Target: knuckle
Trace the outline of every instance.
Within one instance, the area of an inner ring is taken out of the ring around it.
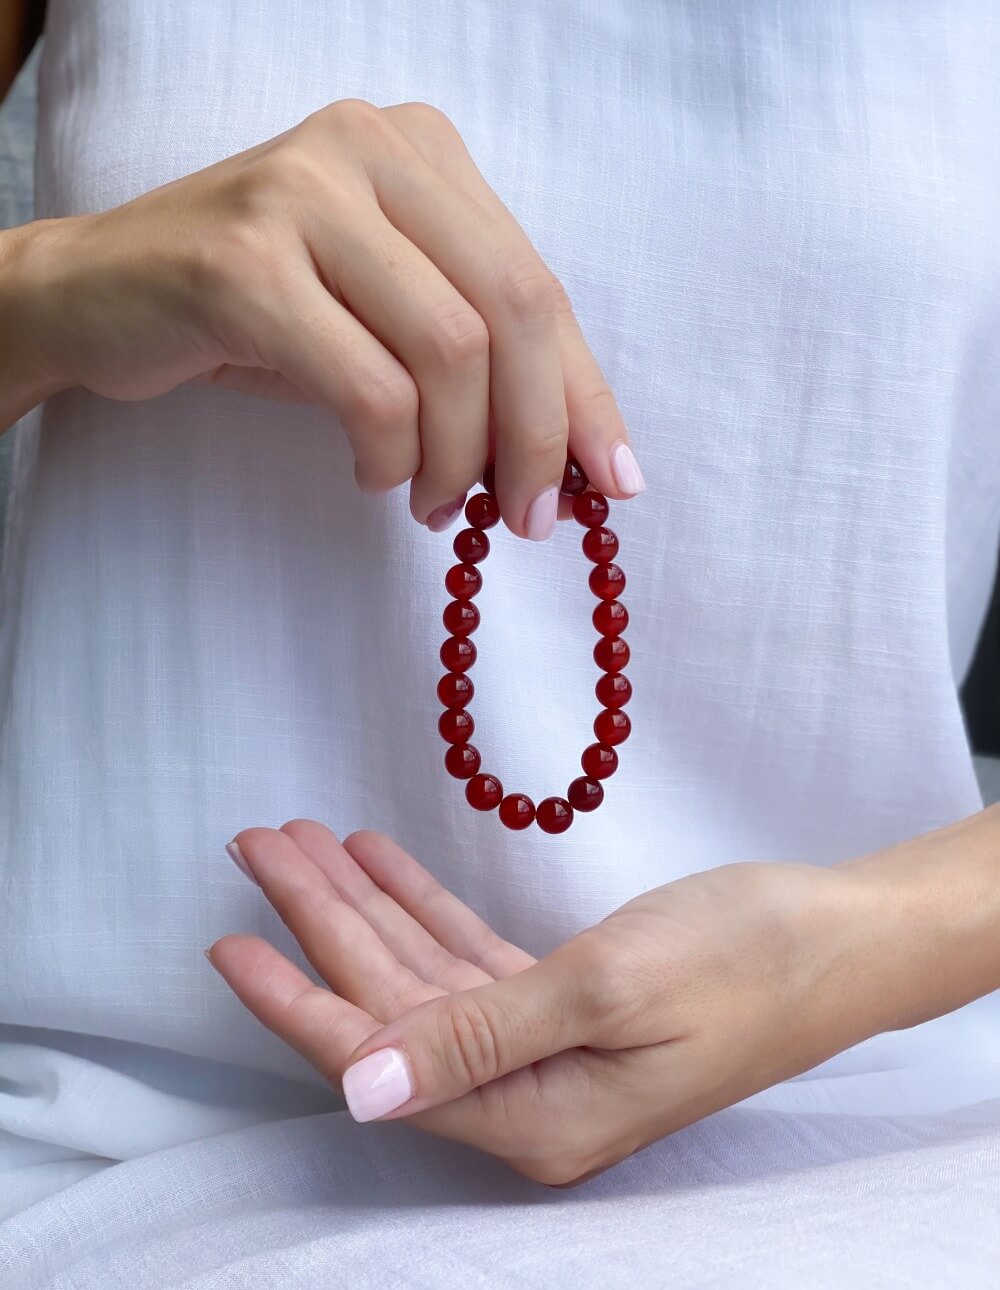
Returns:
[[[553,294],[553,303],[556,313],[560,315],[574,315],[573,306],[567,291],[561,280],[554,273],[551,277],[551,283]]]
[[[562,420],[556,425],[540,428],[524,446],[521,459],[540,474],[551,474],[561,470],[565,462],[568,434],[568,421]]]
[[[593,417],[595,421],[605,422],[616,419],[619,414],[617,402],[610,387],[604,381],[598,381],[573,390],[574,400],[581,412]]]
[[[499,286],[499,295],[513,315],[520,319],[533,319],[553,315],[555,308],[555,294],[551,275],[540,262],[529,261],[510,267],[502,277]]]
[[[400,116],[426,136],[440,136],[450,141],[459,135],[458,129],[444,111],[432,104],[422,101],[410,101],[395,106],[390,110]]]
[[[477,1087],[498,1078],[501,1069],[499,1047],[494,1024],[480,1005],[470,1000],[464,1000],[461,1006],[455,1005],[443,1012],[441,1021],[442,1041],[438,1049],[449,1065],[449,1073],[462,1084]]]
[[[433,309],[428,317],[425,344],[432,361],[439,366],[464,368],[481,363],[490,352],[490,335],[485,323],[472,308],[450,302]]]
[[[419,393],[413,380],[406,373],[369,379],[355,391],[351,405],[351,415],[357,424],[367,430],[381,434],[395,432],[415,425],[419,407]]]
[[[347,97],[328,104],[312,113],[302,124],[310,128],[317,126],[326,132],[332,130],[352,135],[360,131],[368,132],[382,130],[385,125],[384,114],[378,106],[360,97]]]
[[[570,1188],[583,1182],[588,1175],[588,1168],[582,1160],[571,1154],[559,1153],[541,1160],[531,1162],[518,1171],[541,1185],[558,1188]]]
[[[630,1015],[634,1005],[634,983],[624,965],[618,948],[602,938],[596,936],[589,945],[583,947],[578,967],[578,1005],[589,1023],[597,1029],[611,1019],[620,1018],[626,1010]]]

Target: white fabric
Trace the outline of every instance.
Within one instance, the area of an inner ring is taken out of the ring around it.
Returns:
[[[981,806],[954,690],[980,621],[1000,529],[997,382],[998,21],[988,0],[702,4],[700,0],[302,1],[291,11],[253,0],[55,0],[43,60],[37,199],[39,216],[104,208],[274,134],[334,98],[435,102],[455,120],[480,167],[563,281],[629,422],[650,491],[614,512],[629,581],[635,731],[603,808],[560,839],[508,833],[472,812],[441,768],[434,689],[449,543],[414,526],[402,495],[374,501],[355,492],[348,448],[327,416],[192,388],[144,405],[114,405],[75,391],[51,401],[21,432],[0,595],[0,973],[0,1163],[4,1284],[121,1287],[176,1285],[995,1285],[1000,1241],[1000,1004],[994,996],[926,1026],[881,1037],[658,1146],[574,1194],[552,1197],[469,1152],[390,1126],[353,1126],[317,1077],[242,1011],[200,953],[225,931],[259,931],[293,954],[289,935],[220,849],[237,828],[308,814],[344,833],[363,824],[391,832],[508,937],[540,953],[645,888],[732,859],[836,861],[967,815]],[[487,570],[476,684],[477,743],[502,780],[541,797],[564,786],[588,737],[594,675],[583,566],[566,532],[539,549],[500,534]]]

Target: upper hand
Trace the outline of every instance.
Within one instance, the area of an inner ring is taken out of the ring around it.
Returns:
[[[519,536],[549,536],[568,445],[597,489],[619,500],[641,490],[641,477],[629,473],[628,435],[611,391],[581,333],[566,292],[474,163],[458,131],[443,113],[422,102],[383,108],[348,98],[321,109],[279,136],[108,211],[27,225],[3,241],[0,311],[18,319],[16,341],[46,393],[76,385],[115,399],[152,398],[192,379],[325,407],[339,419],[354,450],[359,485],[382,491],[412,480],[410,506],[416,520],[440,528],[484,470],[495,439],[497,493],[505,523]]]
[[[540,961],[501,939],[390,840],[373,833],[355,834],[342,845],[321,825],[299,820],[279,830],[247,829],[237,840],[254,875],[332,993],[318,987],[270,945],[254,936],[225,936],[211,948],[211,961],[249,1009],[345,1091],[358,1118],[407,1118],[423,1129],[481,1147],[537,1181],[563,1185],[589,1176],[670,1132],[819,1063],[878,1030],[881,1020],[864,973],[872,941],[864,903],[847,872],[802,865],[737,864],[691,876],[644,894]]]

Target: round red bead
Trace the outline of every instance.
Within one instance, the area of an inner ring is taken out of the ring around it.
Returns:
[[[628,678],[623,674],[605,674],[599,680],[595,688],[596,696],[603,707],[610,709],[619,709],[625,706],[630,700],[632,696],[632,687]]]
[[[565,495],[574,497],[583,493],[588,486],[589,482],[578,462],[571,458],[567,462],[560,488],[560,492]]]
[[[462,563],[454,566],[446,573],[445,584],[450,594],[457,599],[468,599],[474,597],[482,588],[482,576],[474,565]]]
[[[594,723],[594,731],[600,743],[612,746],[621,744],[629,737],[631,730],[631,721],[625,712],[606,709],[599,713]]]
[[[618,755],[614,748],[601,743],[595,743],[587,747],[581,757],[581,766],[588,778],[597,780],[607,778],[614,774],[618,767]]]
[[[468,779],[477,773],[481,764],[481,757],[479,751],[473,746],[469,744],[451,745],[447,750],[445,757],[445,767],[449,774],[456,779]]]
[[[609,507],[607,500],[602,494],[594,492],[585,492],[574,499],[573,508],[574,518],[582,525],[589,528],[601,526],[608,517]]]
[[[482,480],[483,486],[487,493],[495,495],[495,465],[491,463],[486,467]]]
[[[445,639],[440,650],[440,659],[445,668],[451,672],[461,673],[466,671],[475,663],[477,655],[476,647],[472,641],[461,637],[452,637]]]
[[[618,565],[613,563],[597,564],[589,576],[589,585],[592,592],[603,600],[608,601],[614,600],[624,591],[626,584],[626,578],[624,573]]]
[[[481,530],[486,530],[496,525],[500,518],[500,510],[496,497],[490,492],[481,492],[473,495],[467,502],[465,508],[465,516],[468,523],[474,528]]]
[[[604,672],[617,672],[623,669],[628,664],[630,657],[630,651],[627,642],[621,637],[602,636],[594,647],[593,655],[596,663]]]
[[[617,601],[603,601],[597,605],[592,616],[593,625],[602,636],[611,637],[619,635],[628,627],[628,614],[624,605]]]
[[[489,554],[490,546],[489,540],[485,532],[475,528],[470,528],[461,531],[456,536],[453,543],[453,550],[458,559],[469,565],[479,564]]]
[[[567,797],[570,804],[575,811],[586,812],[592,811],[602,804],[604,796],[604,789],[599,782],[581,777],[574,780],[569,786],[567,793]]]
[[[535,818],[535,807],[531,799],[522,794],[516,793],[505,796],[499,806],[499,817],[501,821],[507,828],[517,831],[529,827]]]
[[[619,542],[616,534],[611,530],[605,527],[590,528],[585,532],[582,542],[582,549],[587,558],[597,564],[603,564],[612,561],[619,552]]]
[[[503,791],[502,784],[492,775],[481,773],[473,776],[469,781],[466,787],[466,796],[471,806],[480,811],[487,811],[497,808],[503,797]]]
[[[440,715],[438,725],[439,733],[446,742],[452,744],[464,744],[472,737],[475,726],[473,716],[463,709],[448,709]]]
[[[474,688],[472,680],[464,675],[449,672],[439,680],[437,688],[437,696],[442,705],[447,708],[461,708],[466,706],[471,700],[474,694]]]
[[[547,833],[558,834],[567,830],[571,825],[573,818],[573,809],[569,802],[564,799],[556,797],[545,798],[538,806],[536,813],[536,819],[540,828]]]
[[[476,605],[469,601],[453,600],[446,606],[442,618],[445,628],[453,635],[466,637],[476,631],[480,623],[480,613]]]

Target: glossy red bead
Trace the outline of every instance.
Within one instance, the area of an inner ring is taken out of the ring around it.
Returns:
[[[628,627],[628,614],[624,605],[616,600],[600,602],[595,609],[592,618],[593,625],[602,636],[611,637],[619,635]]]
[[[488,811],[497,808],[503,797],[503,787],[499,780],[490,774],[481,773],[473,776],[469,781],[466,787],[466,797],[469,803],[475,810]]]
[[[464,675],[449,672],[439,680],[437,687],[437,696],[442,705],[447,708],[463,708],[470,702],[474,694],[474,686],[471,678]]]
[[[536,820],[540,828],[545,832],[551,834],[558,834],[566,831],[572,823],[573,817],[573,809],[569,802],[564,799],[556,797],[545,798],[538,806],[536,813]]]
[[[588,812],[595,810],[602,802],[604,798],[604,790],[602,785],[596,781],[581,777],[571,782],[567,792],[567,797],[570,804],[575,811]]]
[[[631,730],[631,721],[625,712],[606,709],[599,713],[594,723],[594,732],[599,742],[611,746],[619,745],[629,738]]]
[[[442,618],[443,624],[450,634],[465,637],[475,632],[480,624],[480,613],[476,605],[469,601],[453,600],[446,606]]]
[[[489,539],[484,531],[474,528],[463,529],[456,536],[453,543],[453,549],[457,558],[467,564],[472,565],[480,563],[489,554],[490,546]]]
[[[559,491],[564,495],[574,497],[583,493],[588,486],[589,482],[578,462],[571,458],[567,462]]]
[[[474,528],[484,530],[494,527],[500,520],[500,509],[496,497],[490,492],[479,492],[470,497],[465,506],[465,516],[468,523]]]
[[[447,709],[440,716],[438,724],[439,733],[445,742],[452,744],[463,744],[468,742],[474,731],[475,725],[473,717],[463,709]]]
[[[530,826],[534,820],[536,812],[534,804],[525,794],[513,793],[503,798],[499,807],[499,817],[502,823],[509,829],[519,831]]]
[[[582,540],[582,548],[585,555],[588,559],[597,564],[604,564],[613,561],[619,550],[619,542],[616,534],[608,528],[602,526],[594,528],[589,528],[585,533]]]
[[[478,773],[481,763],[481,757],[479,751],[473,746],[469,744],[450,745],[445,755],[445,767],[449,774],[456,779],[468,779]]]
[[[620,637],[601,636],[594,648],[593,656],[597,666],[606,672],[619,672],[628,664],[630,657],[630,650],[626,641]]]
[[[482,481],[484,489],[489,493],[495,495],[495,465],[491,463],[485,469]]]
[[[617,599],[624,590],[626,585],[626,577],[620,567],[616,563],[597,564],[589,576],[589,585],[592,592],[602,600],[609,601]]]
[[[574,499],[573,508],[574,518],[582,525],[589,528],[602,526],[609,515],[609,505],[606,498],[602,494],[594,492],[585,492]]]
[[[472,641],[462,637],[449,637],[443,643],[440,650],[440,659],[445,668],[451,672],[462,673],[466,671],[475,663],[477,655],[476,647]]]
[[[482,588],[482,577],[479,571],[474,565],[461,563],[449,569],[445,579],[445,585],[450,594],[457,599],[469,599],[475,596]]]
[[[599,679],[595,688],[596,697],[603,707],[610,709],[619,709],[625,706],[630,700],[632,696],[632,687],[628,678],[622,673],[604,675]]]
[[[595,743],[587,747],[581,757],[581,766],[587,777],[591,779],[605,779],[614,774],[618,767],[618,755],[614,748],[601,743]]]

